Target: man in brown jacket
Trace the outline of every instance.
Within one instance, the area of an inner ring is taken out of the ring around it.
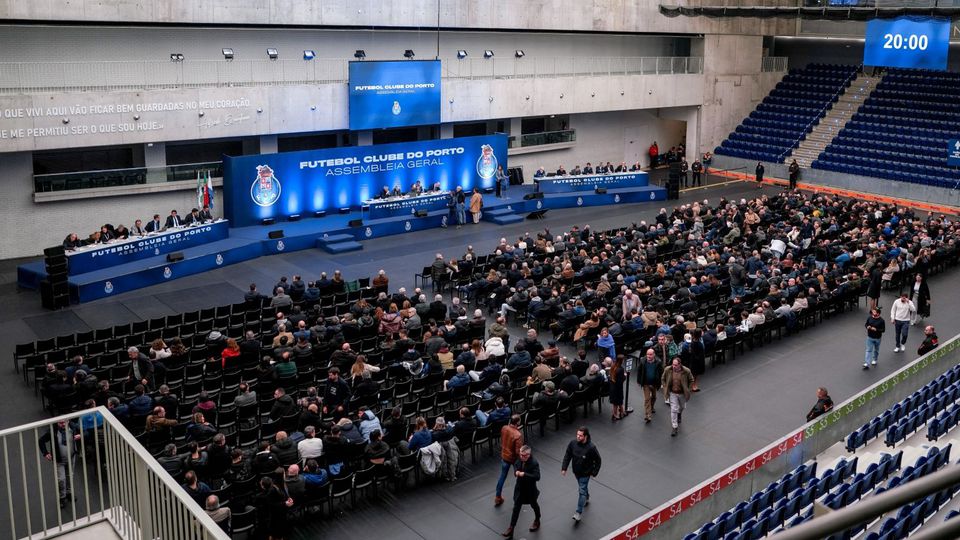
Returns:
[[[669,401],[671,409],[672,437],[677,435],[686,401],[690,399],[690,390],[694,379],[690,369],[682,365],[679,358],[673,358],[671,368],[664,370],[661,381],[661,385],[665,398]]]
[[[153,410],[152,414],[147,416],[146,420],[145,431],[150,432],[157,431],[177,425],[177,420],[173,419],[167,419],[165,409],[161,406],[156,406]]]
[[[519,459],[520,448],[524,445],[523,435],[520,429],[521,418],[519,414],[515,414],[510,417],[510,422],[501,428],[501,469],[496,489],[495,502],[495,506],[500,506],[504,501],[502,494],[503,487],[511,466]]]

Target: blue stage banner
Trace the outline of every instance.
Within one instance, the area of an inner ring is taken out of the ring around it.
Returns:
[[[603,175],[547,177],[537,179],[540,192],[547,193],[557,193],[575,191],[586,191],[593,190],[599,187],[609,189],[647,186],[649,184],[647,172],[632,172],[628,173],[619,173]]]
[[[441,64],[440,60],[418,61],[358,61],[349,63],[349,130],[363,130],[435,124],[441,124]]]
[[[168,253],[224,239],[228,237],[228,221],[221,220],[216,222],[195,226],[183,227],[166,231],[159,234],[136,237],[123,241],[87,246],[76,251],[68,253],[68,275],[76,275],[111,267]]]
[[[494,187],[498,165],[507,171],[507,136],[502,134],[358,147],[349,147],[237,157],[224,156],[224,212],[234,227],[258,225],[267,217],[281,221],[293,213],[308,217],[315,211],[336,211],[340,208],[357,208],[380,192],[383,187],[398,188],[405,193],[417,181],[426,189],[436,184],[445,192],[460,186],[467,191]]]
[[[387,199],[378,201],[370,201],[368,205],[367,218],[373,220],[392,217],[409,216],[420,210],[430,212],[447,208],[451,199],[449,192],[431,195],[424,195],[416,197]]]

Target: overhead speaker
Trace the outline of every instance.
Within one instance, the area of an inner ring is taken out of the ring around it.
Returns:
[[[284,237],[284,233],[283,230],[274,230],[268,232],[268,238],[271,239],[279,239]]]
[[[595,188],[595,193],[598,194],[606,194],[607,192],[607,188],[600,187],[596,187],[598,188]]]
[[[348,222],[348,226],[352,228],[361,227],[363,226],[363,222],[362,219],[353,219]]]
[[[184,258],[183,252],[172,252],[174,253],[169,253],[165,259],[169,262],[178,262],[183,260]]]
[[[423,218],[428,216],[428,212],[425,210],[420,209],[422,210],[416,210],[414,214],[416,218]]]
[[[542,199],[544,198],[544,194],[545,193],[537,191],[539,192],[534,192],[527,194],[526,193],[523,197],[524,200],[533,200]]]

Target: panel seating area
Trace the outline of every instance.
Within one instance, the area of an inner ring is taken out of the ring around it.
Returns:
[[[714,152],[719,154],[761,161],[781,162],[806,136],[830,108],[842,90],[849,85],[856,73],[856,67],[830,64],[810,64],[806,68],[791,70],[777,86]]]
[[[812,164],[813,168],[953,189],[960,181],[960,169],[946,166],[947,140],[960,138],[960,104],[956,104],[956,95],[960,88],[960,74],[919,70],[894,69],[884,77],[870,96],[827,148]]]

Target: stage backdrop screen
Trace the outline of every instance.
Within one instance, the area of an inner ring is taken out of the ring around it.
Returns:
[[[315,210],[336,211],[341,208],[358,208],[362,202],[374,196],[385,186],[391,189],[397,185],[405,192],[418,180],[426,188],[438,183],[444,191],[460,186],[467,190],[494,187],[498,164],[507,170],[507,136],[502,134],[356,147],[349,147],[223,158],[225,215],[234,227],[257,225],[266,217],[281,221],[293,213],[309,218]]]
[[[901,17],[894,19],[875,19],[868,21],[864,49],[864,65],[873,66],[946,70],[949,46],[950,28],[950,20],[925,17]]]
[[[363,130],[434,124],[440,124],[441,90],[441,64],[439,60],[421,61],[357,61],[349,63],[349,126],[351,130]]]

